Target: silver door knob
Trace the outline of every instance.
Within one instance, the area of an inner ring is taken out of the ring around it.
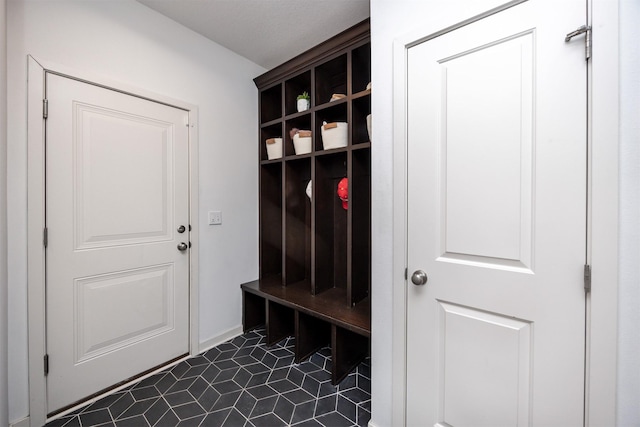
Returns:
[[[184,233],[186,229],[184,225],[182,225],[178,227],[177,232],[180,233]]]
[[[177,249],[180,251],[184,251],[187,250],[188,246],[186,243],[182,242],[177,245]]]
[[[427,274],[423,271],[421,270],[417,270],[411,275],[411,280],[414,285],[421,286],[426,284],[428,280]]]

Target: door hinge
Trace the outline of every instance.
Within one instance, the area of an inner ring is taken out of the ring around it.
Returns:
[[[591,269],[590,265],[586,264],[584,266],[584,289],[587,293],[591,291]]]
[[[48,375],[49,371],[49,356],[50,355],[46,354],[44,356],[44,374],[45,376]]]
[[[567,34],[565,38],[565,42],[569,42],[572,38],[581,34],[585,34],[585,60],[590,60],[592,53],[592,27],[587,25],[583,25],[574,31]]]
[[[404,275],[405,282],[407,279],[408,281],[408,268],[405,268]]]
[[[43,233],[43,242],[44,248],[47,248],[48,244],[48,229],[49,228],[45,227]]]
[[[46,119],[48,118],[48,99],[43,99],[43,118]]]

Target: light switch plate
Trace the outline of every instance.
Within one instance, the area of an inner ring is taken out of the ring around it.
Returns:
[[[208,214],[208,224],[211,225],[218,225],[222,224],[222,215],[221,211],[209,211]]]

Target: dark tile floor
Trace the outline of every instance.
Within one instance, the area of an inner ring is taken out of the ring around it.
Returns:
[[[245,334],[218,346],[197,357],[186,360],[167,371],[156,374],[124,390],[117,392],[73,413],[48,423],[47,427],[129,426],[134,427],[196,426],[209,427],[225,426],[236,427],[318,426],[330,427],[351,426],[366,426],[370,418],[370,366],[368,360],[364,362],[335,388],[330,381],[331,360],[329,347],[314,354],[309,360],[299,364],[294,363],[293,338],[289,338],[268,349],[265,344],[264,330],[260,329]]]

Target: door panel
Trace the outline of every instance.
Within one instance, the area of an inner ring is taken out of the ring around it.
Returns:
[[[176,230],[181,224],[188,228],[188,112],[61,76],[47,74],[46,86],[49,109],[46,144],[46,221],[48,230],[47,265],[47,352],[49,356],[49,372],[47,379],[48,411],[52,412],[187,353],[189,330],[189,251],[178,251],[177,244],[189,241],[188,232],[180,235]]]
[[[171,331],[174,327],[175,314],[173,296],[175,292],[174,283],[173,265],[169,264],[82,278],[75,280],[75,323],[76,327],[74,341],[77,345],[75,362],[79,363],[145,340],[157,335]]]
[[[533,38],[531,32],[514,38],[508,38],[483,46],[474,46],[469,50],[439,61],[442,93],[440,110],[442,114],[440,142],[442,146],[441,197],[442,224],[446,226],[440,237],[443,242],[443,256],[459,260],[461,256],[490,264],[511,265],[524,262],[530,265],[532,193],[532,140]]]
[[[173,223],[173,166],[173,123],[161,121],[74,102],[73,108],[78,132],[75,140],[76,166],[74,179],[76,195],[78,249],[85,249],[117,245],[172,240],[168,225]]]
[[[442,392],[442,418],[451,426],[497,426],[526,425],[530,415],[529,411],[531,368],[530,360],[532,347],[530,322],[439,301],[440,321],[439,339],[442,350],[438,369],[439,379],[444,388]]]
[[[586,212],[586,73],[583,43],[565,44],[566,30],[584,23],[584,3],[571,1],[556,9],[551,1],[530,0],[409,48],[407,81],[408,271],[424,270],[429,278],[424,286],[407,285],[407,425],[412,426],[582,426],[584,389],[585,302],[582,274],[585,258]]]

